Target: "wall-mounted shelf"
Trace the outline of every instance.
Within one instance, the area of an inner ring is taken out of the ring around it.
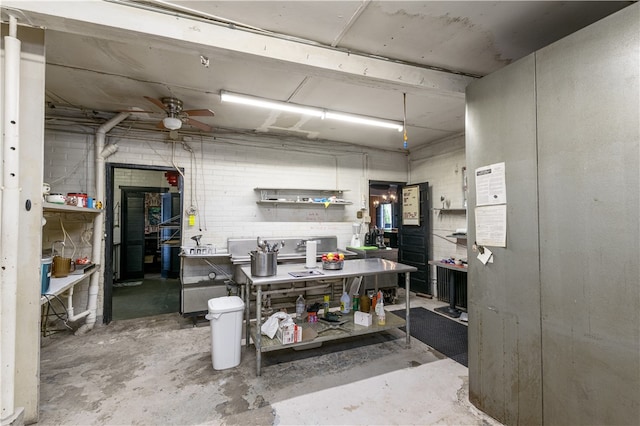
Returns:
[[[348,190],[332,189],[308,189],[286,188],[255,188],[254,190],[260,192],[260,198],[256,204],[267,204],[271,205],[284,204],[302,206],[307,206],[320,205],[324,207],[346,205],[350,205],[353,203],[342,198],[342,194]]]
[[[454,238],[462,240],[467,240],[467,234],[454,234],[456,233],[445,236],[449,238]]]
[[[438,212],[441,214],[466,214],[467,210],[464,208],[446,208],[448,209],[433,208],[433,210]]]
[[[70,274],[66,277],[60,278],[55,278],[53,276],[50,280],[50,284],[46,294],[50,296],[57,296],[65,292],[74,286],[90,276],[99,270],[99,265],[94,265],[90,270],[82,274]],[[40,300],[41,305],[45,304],[49,299],[43,295]]]
[[[102,209],[86,208],[80,207],[62,204],[51,203],[47,202],[43,202],[43,212],[62,212],[85,213],[92,213],[97,214],[102,213]]]

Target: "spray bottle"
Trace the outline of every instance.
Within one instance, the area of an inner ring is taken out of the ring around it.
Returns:
[[[379,291],[378,293],[377,300],[378,298],[376,305],[375,310],[377,317],[378,325],[385,325],[386,323],[385,313],[384,309],[383,296],[381,291]]]

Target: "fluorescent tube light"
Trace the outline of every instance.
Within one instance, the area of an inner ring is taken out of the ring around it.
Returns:
[[[233,94],[222,90],[221,95],[221,101],[241,104],[276,110],[278,110],[309,115],[317,117],[322,117],[324,114],[324,110],[310,107],[301,106],[284,102],[274,101],[243,95]]]
[[[325,118],[338,120],[347,122],[367,125],[381,127],[385,128],[394,129],[400,132],[403,130],[403,126],[397,123],[367,117],[341,113],[330,112],[328,111],[325,116]]]
[[[241,104],[276,110],[284,111],[319,117],[323,119],[333,119],[346,122],[380,127],[394,129],[400,132],[403,130],[403,125],[397,122],[378,119],[369,117],[330,111],[324,109],[299,105],[290,103],[270,100],[244,95],[236,94],[225,91],[221,91],[221,101]]]

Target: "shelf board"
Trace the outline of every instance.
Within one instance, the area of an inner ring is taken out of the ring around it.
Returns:
[[[465,234],[452,234],[450,235],[446,235],[446,237],[460,239],[462,239],[466,240],[467,239],[467,235]]]
[[[466,214],[467,211],[466,208],[449,208],[447,209],[433,208],[434,211],[437,211],[444,214],[448,213],[455,214],[462,214],[462,213]]]
[[[61,278],[57,278],[51,277],[50,282],[49,288],[45,294],[50,295],[57,296],[65,292],[70,288],[74,286],[90,276],[99,270],[99,265],[96,264],[93,268],[87,272],[83,274],[70,274],[66,277]],[[49,300],[43,295],[40,300],[41,305],[46,303]]]
[[[338,189],[324,189],[302,188],[274,188],[258,187],[253,190],[260,191],[286,191],[309,192],[346,192],[350,190]]]
[[[81,207],[45,202],[43,202],[43,211],[48,212],[67,212],[86,213],[90,213],[97,214],[102,213],[102,209],[86,208]]]
[[[255,203],[262,204],[284,204],[307,205],[324,205],[326,202],[304,201],[300,201],[278,200],[259,200]],[[327,202],[331,205],[350,205],[353,203],[349,201],[342,202]]]

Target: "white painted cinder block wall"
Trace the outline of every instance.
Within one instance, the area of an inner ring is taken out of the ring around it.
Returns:
[[[466,240],[458,240],[446,237],[459,229],[467,227],[466,213],[443,213],[439,210],[444,206],[440,199],[442,195],[450,201],[449,208],[464,209],[463,174],[463,167],[465,167],[465,144],[464,135],[460,135],[454,138],[445,140],[423,149],[411,153],[410,167],[411,183],[429,182],[432,209],[430,215],[432,234],[430,259],[439,260],[453,257],[467,260],[467,253]],[[436,279],[436,269],[432,268],[431,272],[432,284]]]
[[[408,162],[405,154],[329,144],[318,144],[306,141],[292,142],[274,142],[267,139],[258,141],[239,141],[194,137],[184,144],[168,142],[166,133],[144,133],[126,132],[117,128],[107,135],[107,145],[116,143],[120,149],[105,161],[114,163],[166,167],[176,166],[184,170],[184,208],[194,203],[198,210],[195,226],[191,227],[184,221],[182,241],[186,245],[191,243],[190,236],[202,234],[202,244],[214,244],[219,248],[226,248],[228,238],[283,237],[298,237],[328,235],[337,235],[339,247],[345,247],[351,239],[352,224],[359,209],[367,204],[369,180],[408,181]],[[85,192],[92,197],[95,193],[93,134],[85,134],[56,130],[47,130],[45,136],[45,181],[51,184],[53,193]],[[348,206],[287,208],[258,205],[259,187],[332,189],[345,189],[343,197],[354,203]],[[74,298],[80,308],[86,303],[88,284],[77,287]],[[103,296],[102,278],[98,302],[98,316],[102,316]],[[50,242],[43,241],[43,249],[50,249]],[[72,235],[78,241],[80,235]]]

